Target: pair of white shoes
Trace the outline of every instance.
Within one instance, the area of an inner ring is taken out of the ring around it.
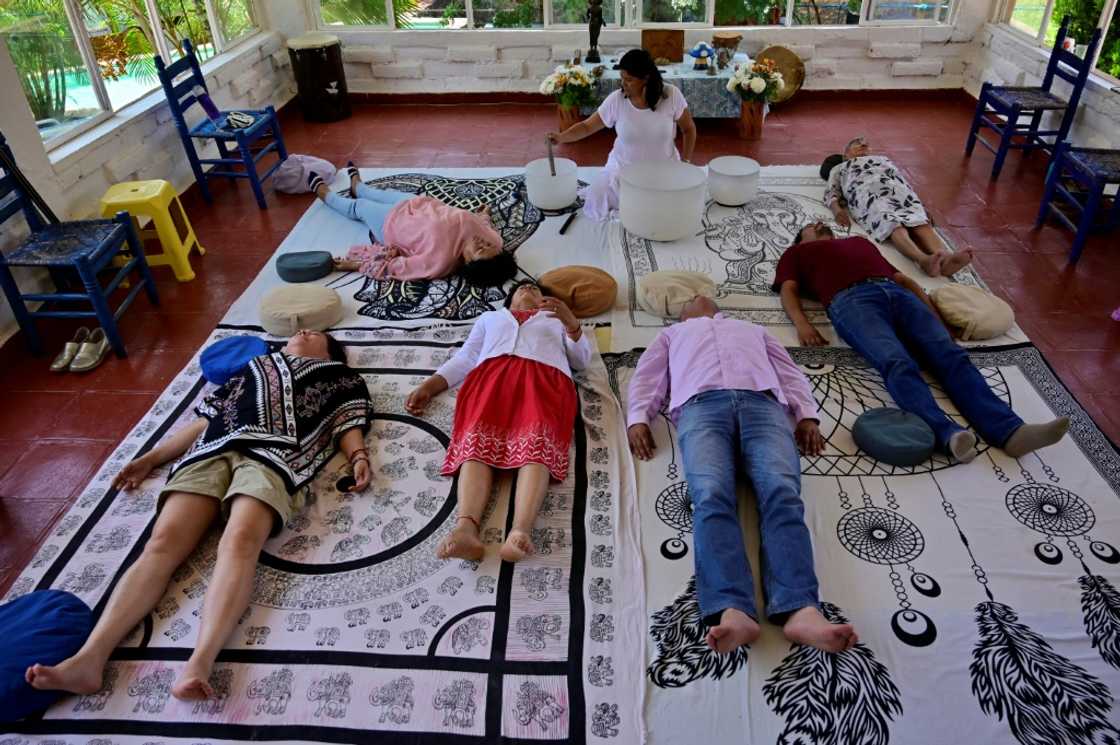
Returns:
[[[88,372],[99,366],[107,356],[111,346],[102,328],[96,328],[91,332],[86,326],[78,329],[73,340],[65,344],[63,349],[49,367],[52,372]]]

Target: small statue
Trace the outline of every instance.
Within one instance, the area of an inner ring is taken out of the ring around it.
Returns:
[[[589,63],[597,63],[601,61],[597,45],[601,29],[604,25],[603,18],[603,0],[588,0],[588,6],[586,17],[588,21],[590,42],[590,46],[584,59]]]

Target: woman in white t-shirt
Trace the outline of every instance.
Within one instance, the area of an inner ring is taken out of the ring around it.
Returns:
[[[555,143],[572,143],[587,137],[607,127],[616,128],[616,140],[604,169],[589,187],[582,190],[585,214],[599,221],[608,219],[612,210],[618,209],[619,174],[622,168],[634,162],[656,160],[682,160],[675,144],[677,127],[683,132],[683,161],[691,160],[696,138],[696,129],[683,94],[674,86],[664,84],[658,69],[649,53],[641,49],[633,49],[620,59],[621,88],[608,95],[595,114],[562,132],[550,132],[548,138]]]

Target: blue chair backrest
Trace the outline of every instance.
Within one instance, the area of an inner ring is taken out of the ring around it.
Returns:
[[[170,109],[178,127],[185,136],[187,130],[184,113],[198,101],[192,90],[199,85],[208,93],[208,89],[193,46],[189,39],[184,39],[182,43],[185,53],[183,57],[167,66],[159,55],[154,56],[154,62],[157,69],[157,73],[168,100]],[[180,82],[175,83],[175,78],[189,72]]]
[[[1043,90],[1050,91],[1054,78],[1059,77],[1071,84],[1074,89],[1070,104],[1075,107],[1081,89],[1089,74],[1093,57],[1101,38],[1101,29],[1096,29],[1088,44],[1084,58],[1079,57],[1071,51],[1063,48],[1072,16],[1066,15],[1061,23],[1048,64],[1042,85]]]
[[[14,155],[3,134],[0,133],[0,191],[0,224],[4,223],[16,213],[22,211],[32,232],[38,231],[44,228],[48,221],[40,212],[24,189],[17,175],[4,164],[15,164]]]

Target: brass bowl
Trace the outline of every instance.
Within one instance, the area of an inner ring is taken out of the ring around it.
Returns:
[[[766,59],[772,60],[783,77],[785,86],[770,103],[780,103],[789,99],[803,86],[805,75],[805,67],[803,62],[796,54],[786,47],[774,45],[763,50],[756,56],[756,61]]]

